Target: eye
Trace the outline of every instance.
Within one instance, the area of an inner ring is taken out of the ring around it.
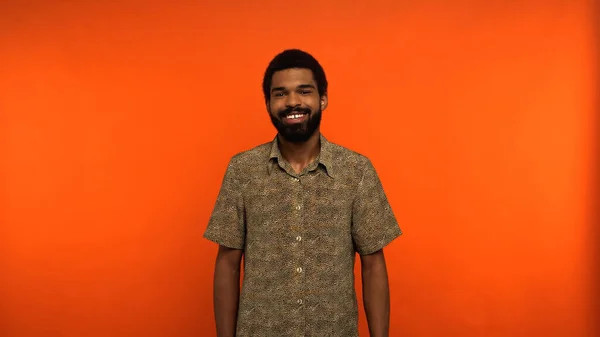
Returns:
[[[312,93],[312,91],[310,90],[303,90],[302,89],[301,94],[306,95]]]

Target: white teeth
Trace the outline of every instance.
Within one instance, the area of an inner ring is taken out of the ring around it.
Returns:
[[[303,114],[295,114],[291,115],[288,115],[287,118],[290,119],[295,119],[299,118],[303,116]]]

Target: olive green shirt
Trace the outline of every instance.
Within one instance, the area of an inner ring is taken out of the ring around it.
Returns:
[[[331,142],[321,135],[320,140],[321,148],[318,158],[298,175],[279,152],[277,136],[273,141],[237,154],[231,158],[204,237],[221,245],[244,250],[243,279],[237,319],[237,337],[285,336],[344,337],[358,336],[358,310],[354,279],[355,254],[368,254],[378,251],[399,236],[401,232],[373,165],[367,157]]]

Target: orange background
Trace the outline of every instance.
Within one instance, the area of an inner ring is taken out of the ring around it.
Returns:
[[[214,336],[212,305],[212,270],[217,247],[202,238],[228,159],[237,152],[272,139],[275,133],[265,110],[260,86],[264,69],[271,58],[284,48],[297,47],[313,53],[324,66],[330,81],[330,105],[323,117],[323,133],[331,140],[368,155],[376,167],[405,234],[387,249],[392,299],[392,336],[511,336],[594,336],[593,261],[591,216],[596,68],[593,4],[589,1],[310,1],[292,2],[264,1],[39,1],[4,1],[0,6],[1,215],[0,238],[0,337]],[[365,318],[361,312],[361,333],[367,335]]]

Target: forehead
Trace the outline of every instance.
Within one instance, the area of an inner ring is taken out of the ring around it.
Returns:
[[[311,70],[302,68],[292,68],[278,71],[273,74],[271,88],[284,87],[295,87],[301,85],[310,84],[316,86],[316,84]]]

